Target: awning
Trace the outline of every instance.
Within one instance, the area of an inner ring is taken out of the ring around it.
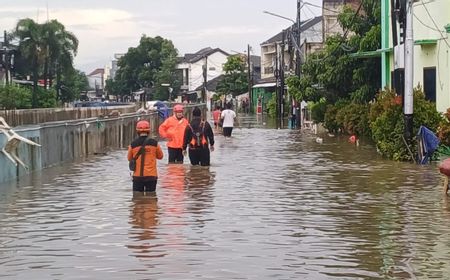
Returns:
[[[423,40],[416,40],[414,41],[414,45],[430,45],[437,44],[437,39],[425,39]]]
[[[252,87],[253,88],[259,88],[272,87],[276,86],[276,83],[264,83],[260,84],[257,84]]]
[[[383,49],[379,49],[374,51],[369,51],[363,52],[353,53],[349,55],[350,57],[359,58],[368,58],[377,57],[381,56],[382,53],[385,53],[392,52],[392,48],[387,48]]]

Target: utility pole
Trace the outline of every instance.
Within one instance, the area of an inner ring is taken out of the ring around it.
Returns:
[[[249,111],[251,112],[253,107],[252,106],[253,102],[252,101],[252,89],[253,83],[252,74],[251,55],[250,51],[251,49],[250,45],[248,43],[247,50],[247,58],[248,76],[248,88],[249,102],[248,107],[249,105]]]
[[[276,92],[276,109],[277,127],[278,125],[278,120],[280,115],[279,104],[280,85],[280,73],[279,69],[278,50],[278,45],[279,44],[275,43],[275,72],[274,70],[276,81],[276,88],[275,86]]]
[[[406,0],[406,14],[405,47],[405,83],[404,110],[405,132],[404,130],[405,137],[409,144],[410,140],[411,141],[413,133],[413,57],[414,51],[413,28],[413,0]]]
[[[281,50],[280,67],[279,73],[280,75],[280,86],[278,100],[277,105],[278,103],[280,115],[279,116],[279,127],[282,128],[283,126],[284,108],[283,104],[284,96],[284,89],[285,85],[284,76],[284,64],[285,66],[284,59],[285,39],[285,35],[286,31],[284,30],[283,29],[282,34]]]
[[[207,102],[206,101],[207,85],[207,56],[204,57],[205,61],[205,62],[203,66],[203,79],[204,77],[202,93],[202,98],[201,98],[203,103]]]
[[[297,47],[298,45],[296,60],[296,73],[300,79],[301,73],[301,61],[300,56],[301,34],[301,29],[300,31],[301,25],[301,17],[300,19],[301,11],[301,0],[297,0],[297,17],[296,21],[297,31]]]

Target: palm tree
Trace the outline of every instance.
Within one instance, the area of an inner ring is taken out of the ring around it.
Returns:
[[[39,75],[39,69],[41,64],[45,57],[44,48],[45,43],[41,25],[33,21],[32,19],[26,18],[27,19],[22,19],[17,23],[15,31],[15,35],[19,40],[19,50],[21,54],[24,58],[30,62],[31,67],[30,67],[33,74],[33,85],[32,102],[32,106],[34,109],[37,105],[37,87]]]
[[[59,89],[60,84],[59,84],[62,72],[68,73],[66,72],[73,70],[73,60],[78,48],[78,40],[74,34],[66,30],[63,24],[62,24],[56,20],[52,20],[43,24],[46,41],[47,55],[46,59],[47,71],[44,71],[44,76],[49,78],[50,86],[52,86],[53,73],[56,73],[57,83],[57,89]]]
[[[19,49],[25,60],[31,62],[31,70],[33,74],[33,96],[32,100],[33,108],[37,106],[37,86],[40,70],[42,70],[44,81],[44,86],[46,89],[49,81],[51,87],[54,75],[56,73],[57,87],[57,92],[59,92],[60,86],[60,81],[62,73],[67,73],[73,70],[73,60],[78,48],[78,40],[73,33],[66,30],[63,24],[56,20],[52,20],[43,24],[39,24],[28,18],[19,21],[16,26],[15,36],[19,39]]]

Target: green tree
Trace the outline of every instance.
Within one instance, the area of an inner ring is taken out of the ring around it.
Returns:
[[[47,81],[51,83],[55,74],[57,79],[57,89],[61,87],[60,80],[63,73],[67,74],[73,71],[73,59],[76,54],[78,46],[78,41],[75,35],[65,29],[64,25],[55,20],[50,21],[43,24],[39,24],[28,18],[19,20],[15,29],[14,35],[19,41],[19,55],[17,60],[16,69],[19,76],[25,77],[31,74],[33,82],[33,86],[32,103],[34,108],[38,106],[38,79],[43,76],[44,82],[44,88],[47,88]]]
[[[67,71],[62,77],[59,88],[59,99],[63,102],[70,102],[79,99],[81,92],[86,92],[89,88],[88,79],[84,72],[78,70],[72,69],[72,71]]]
[[[42,29],[40,25],[31,19],[27,18],[26,19],[22,19],[17,23],[15,31],[15,35],[19,40],[19,49],[20,55],[24,61],[28,61],[29,69],[32,73],[33,86],[32,103],[33,108],[37,107],[37,93],[39,74],[39,69],[45,59],[44,37]]]
[[[228,56],[227,61],[224,65],[223,69],[225,72],[223,79],[218,83],[217,88],[217,92],[221,95],[226,95],[230,94],[233,96],[239,95],[248,91],[248,79],[246,71],[246,64],[245,60],[242,56],[238,55]]]
[[[359,103],[364,103],[373,99],[379,88],[381,78],[379,57],[367,58],[358,58],[350,55],[357,52],[372,51],[380,49],[380,3],[376,0],[362,0],[360,8],[356,11],[347,5],[337,19],[346,32],[347,36],[337,35],[329,37],[325,43],[324,50],[311,55],[303,66],[301,80],[297,77],[291,77],[286,80],[290,91],[296,99],[317,101],[323,98],[329,103],[334,103],[340,99],[349,99]]]
[[[109,89],[117,90],[120,87],[120,94],[123,95],[135,90],[152,87],[155,97],[166,101],[169,98],[167,88],[160,85],[163,84],[170,84],[173,89],[178,90],[180,83],[177,79],[175,68],[177,61],[177,51],[172,42],[159,36],[154,38],[143,35],[138,46],[129,48],[127,53],[119,59],[118,64],[119,68],[116,74],[116,80],[117,84],[112,83]]]
[[[61,86],[61,79],[63,74],[70,76],[74,73],[73,60],[76,55],[78,47],[78,40],[74,34],[66,30],[64,25],[56,20],[52,20],[43,24],[42,26],[46,44],[45,43],[46,53],[44,68],[44,88],[47,88],[46,84],[48,79],[51,87],[54,76],[56,76],[56,88],[58,93]],[[61,99],[61,96],[57,97]]]

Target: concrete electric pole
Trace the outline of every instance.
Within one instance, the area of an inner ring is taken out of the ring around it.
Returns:
[[[405,62],[405,79],[404,112],[405,130],[404,134],[407,141],[411,141],[413,134],[413,60],[414,50],[413,27],[413,0],[406,0],[406,19],[405,42],[404,46],[405,48],[404,54],[405,54],[404,60]]]

